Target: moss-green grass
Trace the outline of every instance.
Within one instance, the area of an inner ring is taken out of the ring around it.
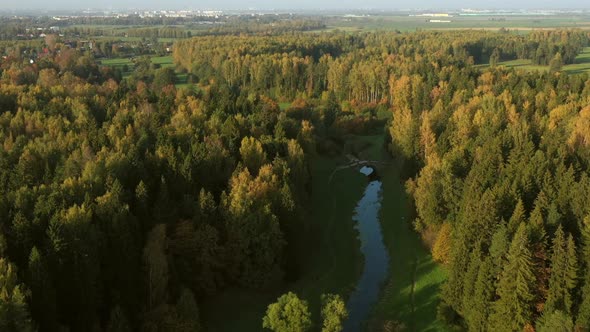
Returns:
[[[292,290],[301,298],[308,301],[313,321],[317,324],[320,320],[320,296],[324,293],[335,293],[347,297],[352,291],[362,270],[362,259],[359,248],[359,243],[352,219],[354,209],[367,183],[367,179],[355,170],[350,169],[337,172],[329,183],[330,175],[336,167],[346,162],[344,158],[317,156],[312,163],[312,178],[313,188],[311,198],[312,210],[310,216],[303,222],[302,233],[295,236],[298,240],[294,242],[297,262],[300,268],[300,278],[280,289],[266,292],[261,292],[238,290],[229,290],[203,303],[203,319],[208,331],[260,331],[264,314],[268,305],[276,300],[279,295]]]

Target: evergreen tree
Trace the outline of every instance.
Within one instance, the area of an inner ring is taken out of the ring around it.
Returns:
[[[511,243],[506,262],[498,282],[497,293],[499,298],[493,305],[493,312],[490,318],[490,328],[503,331],[519,331],[523,329],[526,324],[530,324],[532,320],[532,302],[534,299],[534,295],[533,291],[535,283],[535,278],[532,257],[529,247],[529,242],[526,225],[523,223],[519,227]]]
[[[536,332],[570,332],[574,331],[574,325],[571,317],[567,314],[561,311],[557,310],[542,316],[542,318],[538,320]]]
[[[489,330],[488,325],[488,319],[491,311],[489,304],[493,301],[495,293],[494,280],[495,282],[494,265],[492,259],[488,257],[480,264],[476,282],[474,288],[473,298],[470,302],[471,307],[469,308],[470,314],[471,312],[468,322],[468,329],[471,331],[484,331]]]
[[[31,291],[31,312],[40,329],[46,331],[57,331],[57,322],[56,299],[55,288],[51,279],[47,265],[46,259],[41,254],[37,248],[33,247],[30,254],[28,267]]]
[[[552,60],[551,60],[549,64],[550,68],[550,72],[553,73],[561,71],[564,64],[564,62],[561,54],[560,53],[556,53]]]
[[[26,292],[22,284],[17,281],[17,274],[15,266],[3,258],[0,258],[0,331],[32,332],[33,328],[26,302]]]
[[[553,239],[552,253],[551,258],[551,273],[549,281],[549,285],[548,294],[544,309],[546,313],[551,314],[555,311],[558,310],[566,314],[570,314],[573,302],[572,292],[576,285],[577,275],[577,260],[574,240],[570,234],[567,239],[560,224]]]

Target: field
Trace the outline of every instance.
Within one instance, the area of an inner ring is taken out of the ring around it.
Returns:
[[[320,296],[324,293],[334,293],[346,296],[353,290],[362,268],[362,258],[359,251],[359,243],[352,219],[352,213],[367,183],[366,178],[355,170],[349,169],[335,173],[332,181],[328,182],[331,172],[346,161],[338,157],[332,158],[320,156],[314,159],[312,163],[313,185],[311,218],[305,218],[303,234],[294,235],[296,257],[300,279],[287,285],[283,288],[262,292],[230,290],[207,301],[203,307],[205,324],[210,331],[260,331],[262,319],[267,306],[283,293],[293,291],[308,302],[314,323],[320,321]]]
[[[563,68],[563,72],[572,74],[585,73],[590,73],[590,47],[586,47],[577,57],[574,64],[565,65]],[[510,68],[515,68],[528,71],[548,71],[550,66],[543,66],[533,65],[530,60],[522,59],[520,60],[503,61],[498,63],[499,66],[504,66]],[[490,65],[486,64],[480,66],[480,68],[486,68]]]
[[[130,75],[133,65],[131,58],[125,57],[120,58],[116,58],[101,60],[101,64],[105,66],[109,66],[115,68],[123,69],[125,65],[128,67],[128,71],[122,73],[124,77]],[[162,67],[175,67],[172,56],[158,56],[156,57],[151,57],[151,63],[159,65]],[[176,72],[176,84],[175,84],[177,88],[185,87],[189,86],[187,74],[185,73]]]
[[[338,30],[351,32],[373,30],[396,30],[403,31],[426,30],[471,29],[497,29],[504,28],[523,31],[538,29],[572,28],[585,29],[590,29],[590,17],[583,15],[530,16],[471,16],[435,17],[410,16],[407,14],[399,14],[397,15],[380,15],[357,17],[333,17],[327,20],[327,31]],[[441,22],[429,22],[430,19],[449,20],[449,23]]]

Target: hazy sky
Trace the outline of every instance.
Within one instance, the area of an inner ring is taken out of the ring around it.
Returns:
[[[249,8],[262,9],[363,9],[371,8],[376,9],[437,8],[567,8],[590,8],[590,1],[586,0],[474,0],[452,0],[448,1],[424,0],[403,1],[399,0],[292,0],[288,1],[270,0],[149,0],[0,0],[0,9],[58,9],[113,8],[117,9],[124,8],[181,9],[217,8],[222,9],[245,9]]]

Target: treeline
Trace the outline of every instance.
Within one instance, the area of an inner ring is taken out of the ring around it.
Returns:
[[[326,25],[321,20],[305,19],[299,19],[287,18],[278,20],[258,19],[255,21],[248,20],[241,17],[237,19],[230,19],[223,24],[209,29],[205,32],[198,33],[201,35],[242,35],[246,34],[255,35],[281,35],[279,34],[307,31],[311,31],[325,29]]]
[[[495,61],[522,59],[530,59],[534,65],[549,65],[551,60],[559,53],[562,58],[564,63],[569,64],[573,63],[576,57],[580,52],[583,47],[588,46],[589,38],[588,33],[577,30],[561,30],[557,31],[549,30],[541,30],[532,32],[523,35],[511,34],[506,31],[503,33],[464,42],[456,41],[453,45],[453,49],[457,48],[456,53],[460,53],[462,48],[470,55],[473,56],[475,63],[485,63],[496,57]]]
[[[0,257],[0,285],[3,293],[0,302],[0,331],[60,331],[67,329],[74,331],[191,331],[200,330],[198,301],[229,287],[264,288],[281,284],[292,265],[289,240],[304,220],[309,192],[308,155],[315,150],[315,126],[323,126],[323,117],[281,112],[275,102],[263,95],[214,84],[199,92],[140,79],[115,81],[108,69],[97,66],[91,55],[73,51],[46,57],[43,62],[33,64],[16,58],[0,60]]]
[[[432,69],[437,78],[435,85],[423,85],[419,75],[401,76],[397,80],[393,101],[394,118],[390,129],[392,154],[406,161],[407,166],[419,170],[407,184],[418,215],[413,224],[431,247],[435,258],[447,266],[449,278],[443,287],[439,318],[451,324],[473,331],[534,331],[586,331],[590,325],[590,205],[588,194],[590,190],[590,107],[590,78],[586,75],[569,76],[557,73],[528,73],[502,69],[493,69],[483,72],[465,66],[448,74],[445,69]],[[418,86],[425,94],[414,94]]]
[[[500,58],[506,58],[509,49],[516,56],[514,49],[526,38],[540,38],[534,33],[527,37],[507,33],[503,34],[479,31],[463,32],[421,32],[409,34],[391,33],[365,33],[361,34],[329,33],[317,35],[301,34],[266,37],[250,36],[199,37],[175,43],[174,53],[175,61],[192,74],[196,82],[206,82],[212,78],[225,81],[230,85],[248,86],[259,91],[267,91],[272,97],[290,99],[300,95],[318,97],[325,91],[333,92],[340,101],[352,101],[367,103],[391,102],[392,77],[415,74],[430,85],[437,83],[438,79],[432,72],[432,68],[450,65],[462,68],[470,64],[487,61],[494,50],[500,50]],[[587,42],[587,34],[579,31],[552,31],[544,32],[548,37],[541,45],[552,45],[552,50],[559,50],[556,43],[558,36],[562,47],[576,51],[570,56],[565,50],[562,59],[574,57]],[[527,51],[517,56],[531,56]],[[454,69],[449,69],[449,75],[454,75]]]
[[[92,38],[99,36],[126,37],[138,37],[154,39],[155,38],[188,38],[192,36],[190,31],[182,28],[174,27],[159,27],[123,28],[99,28],[82,26],[80,27],[72,27],[64,30],[67,35],[82,36]]]

